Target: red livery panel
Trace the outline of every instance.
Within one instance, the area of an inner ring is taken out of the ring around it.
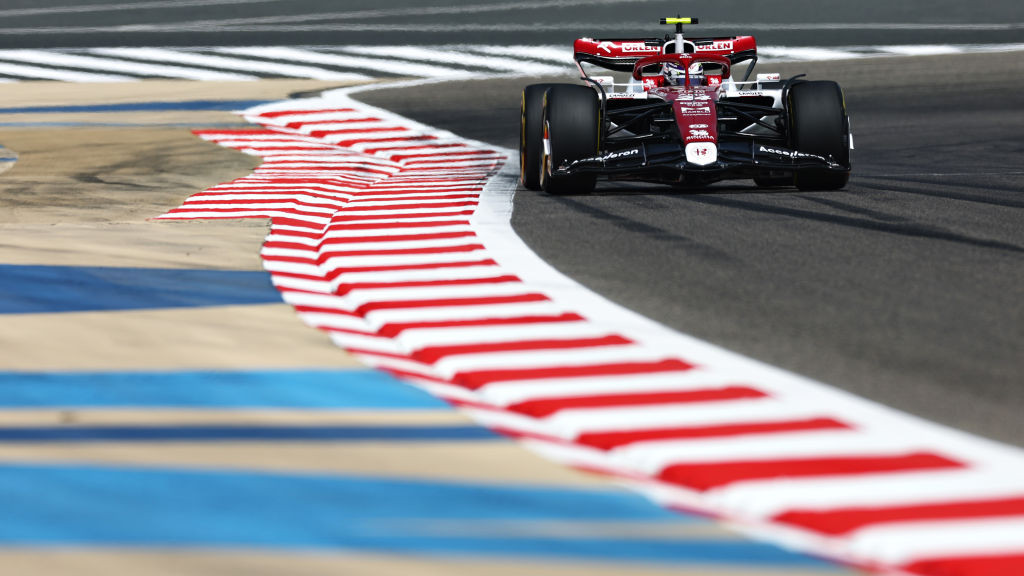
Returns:
[[[583,59],[609,60],[628,59],[633,60],[648,56],[675,52],[674,40],[665,40],[653,38],[643,39],[619,39],[607,40],[588,38],[579,38],[574,43],[574,53],[578,60]],[[715,38],[693,38],[684,41],[684,53],[693,53],[726,56],[739,53],[756,52],[756,40],[752,35]]]
[[[664,41],[650,39],[628,40],[602,40],[587,38],[580,38],[574,42],[574,54],[587,54],[603,58],[638,58],[662,53]]]

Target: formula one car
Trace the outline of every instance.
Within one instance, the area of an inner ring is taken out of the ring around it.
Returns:
[[[696,18],[661,18],[661,24],[676,24],[675,37],[623,40],[577,39],[574,44],[574,59],[584,84],[532,84],[522,94],[520,146],[520,181],[525,188],[557,194],[592,192],[598,177],[667,183],[679,186],[701,186],[721,180],[753,178],[757,186],[795,186],[804,190],[830,190],[842,188],[849,180],[852,137],[843,94],[837,82],[805,80],[802,75],[784,79],[778,74],[751,74],[757,61],[755,37],[745,36],[685,39],[682,25],[698,23]],[[628,81],[619,82],[614,75],[592,76],[587,71],[595,66],[612,72],[629,73]],[[747,62],[741,81],[733,78],[733,67]]]

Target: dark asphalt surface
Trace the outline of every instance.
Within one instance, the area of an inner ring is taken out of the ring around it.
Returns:
[[[384,3],[314,0],[135,0],[124,2],[108,0],[6,0],[0,7],[0,48],[127,46],[322,45],[349,44],[438,44],[471,43],[567,45],[580,35],[606,36],[661,35],[656,18],[681,13],[702,18],[701,34],[753,33],[766,45],[824,45],[990,43],[1024,42],[1024,3],[1006,0],[978,3],[945,0],[893,2],[889,0],[803,0],[771,1],[723,0],[701,3],[672,0],[471,0],[455,3],[418,0],[394,0]]]
[[[517,232],[547,261],[595,291],[677,329],[747,355],[928,418],[1017,445],[1024,445],[1024,182],[1024,67],[1018,54],[883,59],[771,66],[772,70],[838,80],[844,86],[855,135],[854,171],[851,183],[841,192],[760,191],[749,181],[717,184],[699,193],[679,193],[663,187],[605,183],[591,196],[557,197],[519,190],[512,222]],[[409,91],[380,91],[360,96],[366,101],[475,139],[517,148],[519,90],[532,80],[448,84],[428,89],[411,99]]]

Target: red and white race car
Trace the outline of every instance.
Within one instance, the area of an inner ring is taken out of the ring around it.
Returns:
[[[699,186],[720,180],[753,178],[759,186],[794,185],[801,189],[824,190],[841,188],[849,181],[852,138],[842,90],[835,81],[806,81],[802,75],[785,79],[778,74],[759,74],[751,78],[757,58],[754,36],[685,39],[681,26],[698,23],[696,18],[663,18],[661,24],[676,24],[676,37],[623,40],[577,39],[574,45],[574,58],[584,84],[535,84],[525,87],[522,96],[520,147],[520,181],[525,188],[557,193],[585,193],[593,190],[597,177]],[[740,81],[732,74],[735,66],[747,63]],[[612,74],[591,75],[595,66]]]

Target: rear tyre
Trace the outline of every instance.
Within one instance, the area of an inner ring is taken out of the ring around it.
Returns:
[[[543,150],[543,122],[542,113],[544,94],[552,84],[533,84],[525,87],[522,94],[521,110],[520,155],[520,183],[526,188],[532,190],[541,190],[540,179]]]
[[[597,94],[591,87],[568,84],[556,84],[550,86],[545,95],[543,109],[543,139],[547,142],[542,159],[540,182],[542,189],[551,194],[584,194],[592,192],[596,183],[596,175],[557,176],[553,174],[558,167],[576,160],[597,155],[599,146],[600,124],[600,106]]]
[[[843,94],[838,84],[832,81],[807,81],[794,84],[788,92],[788,101],[790,128],[790,147],[798,151],[832,158],[834,162],[846,167],[850,167],[850,158],[848,122]],[[800,190],[836,190],[845,186],[849,178],[849,169],[843,172],[820,170],[802,170],[795,173],[794,182]]]

